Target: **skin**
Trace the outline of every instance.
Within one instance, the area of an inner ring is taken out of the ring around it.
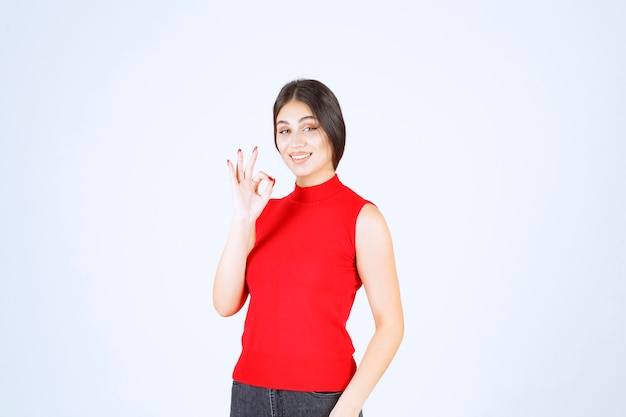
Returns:
[[[383,215],[373,204],[366,204],[358,216],[356,226],[356,248],[357,268],[366,293],[375,324],[375,330],[358,368],[329,417],[357,417],[366,400],[388,367],[398,348],[403,337],[404,325],[400,293],[391,236]],[[242,151],[238,150],[236,163],[227,162],[233,193],[233,215],[227,240],[217,268],[213,291],[213,301],[216,309],[222,316],[229,316],[238,312],[246,301],[248,294],[245,284],[246,259],[255,242],[255,222],[270,198],[275,180],[262,171],[252,174],[259,152],[255,147],[248,163],[244,167]],[[298,101],[290,101],[278,112],[276,143],[281,156],[296,178],[296,183],[303,187],[318,185],[332,178],[335,174],[332,159],[332,148],[325,134],[307,105]],[[267,181],[267,186],[259,193],[261,181]]]
[[[277,129],[276,144],[282,159],[296,177],[296,182],[299,186],[306,187],[320,184],[332,178],[336,174],[332,161],[333,150],[328,139],[308,106],[300,101],[290,101],[282,107],[277,116],[276,125]]]

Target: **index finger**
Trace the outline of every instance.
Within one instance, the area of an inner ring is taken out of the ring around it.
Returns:
[[[245,178],[252,178],[254,166],[258,156],[258,148],[256,145],[253,149],[250,159],[246,165],[244,173]]]

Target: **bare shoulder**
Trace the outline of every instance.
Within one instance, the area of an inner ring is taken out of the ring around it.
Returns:
[[[367,204],[362,209],[357,219],[355,241],[357,265],[358,272],[368,294],[373,309],[377,310],[383,305],[386,298],[385,294],[389,294],[391,290],[397,286],[397,277],[392,240],[388,226],[380,210],[372,204]]]
[[[378,238],[386,238],[389,234],[388,227],[384,217],[380,210],[374,205],[370,203],[366,203],[362,208],[357,218],[356,227],[356,233],[357,243],[364,238],[365,239]]]

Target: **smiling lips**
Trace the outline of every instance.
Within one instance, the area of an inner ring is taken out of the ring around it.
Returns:
[[[290,154],[291,159],[295,162],[293,163],[303,163],[313,154],[311,153],[293,153],[295,154]]]

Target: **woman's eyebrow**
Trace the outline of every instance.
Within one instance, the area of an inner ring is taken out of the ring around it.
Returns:
[[[300,119],[299,120],[300,123],[303,122],[303,121],[308,119],[317,120],[314,116],[310,115],[306,116],[305,116]]]
[[[300,123],[308,119],[317,120],[314,116],[310,115],[308,115],[301,118],[300,118],[298,122]],[[283,124],[289,125],[290,124],[286,121],[282,120],[278,120],[276,123],[276,125]]]

